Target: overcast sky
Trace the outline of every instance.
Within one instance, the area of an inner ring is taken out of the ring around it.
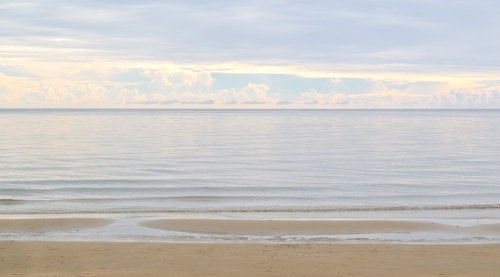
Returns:
[[[421,0],[417,1],[362,0],[338,1],[135,1],[0,1],[0,108],[25,107],[188,108],[500,108],[500,1]]]

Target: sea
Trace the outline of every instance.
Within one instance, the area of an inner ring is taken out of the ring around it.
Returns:
[[[429,218],[439,220],[499,220],[500,213],[500,110],[118,110],[0,109],[0,216],[7,217],[23,216],[42,217],[53,215],[87,215],[121,218],[166,217],[301,218]]]

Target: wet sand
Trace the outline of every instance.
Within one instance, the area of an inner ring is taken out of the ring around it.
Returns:
[[[500,269],[498,261],[500,254],[500,244],[466,245],[409,245],[387,244],[305,244],[289,245],[237,243],[219,244],[199,244],[125,243],[70,242],[20,242],[0,241],[0,276],[172,276],[316,276],[409,276],[498,276]]]
[[[27,232],[39,232],[62,231],[75,230],[102,227],[111,224],[115,220],[100,218],[35,218],[29,219],[0,219],[0,232],[22,233]]]
[[[244,220],[222,219],[162,219],[139,222],[139,225],[150,228],[166,230],[205,234],[226,234],[267,236],[278,235],[326,235],[349,234],[392,233],[401,233],[431,231],[442,231],[449,230],[452,226],[442,224],[427,222],[398,221],[390,220]]]

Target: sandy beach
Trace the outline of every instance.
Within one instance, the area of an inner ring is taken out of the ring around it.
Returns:
[[[292,245],[260,244],[202,244],[118,243],[66,242],[19,242],[1,241],[0,246],[0,276],[497,276],[500,271],[498,260],[500,256],[500,245],[409,245],[387,244],[300,244]]]
[[[0,241],[0,276],[497,276],[500,271],[500,244],[410,244],[388,243],[311,243],[289,244],[251,243],[189,243],[115,242],[37,241],[6,240]],[[334,221],[322,220],[230,220],[208,219],[161,219],[140,222],[139,225],[159,229],[218,234],[241,234],[264,235],[347,233],[441,231],[456,227],[437,223],[381,220]],[[39,233],[66,230],[74,232],[76,228],[98,228],[113,223],[112,219],[86,218],[33,218],[29,219],[0,219],[0,234],[27,232]],[[467,227],[462,229],[498,232],[497,224]]]

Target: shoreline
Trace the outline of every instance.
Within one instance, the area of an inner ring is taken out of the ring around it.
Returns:
[[[227,277],[240,276],[270,277],[275,276],[312,276],[397,277],[401,276],[416,277],[427,276],[496,277],[500,271],[500,265],[497,261],[500,256],[500,223],[471,225],[470,220],[457,227],[453,225],[426,221],[383,219],[259,219],[201,218],[109,217],[92,218],[80,216],[69,217],[0,218],[0,277],[27,276],[79,277],[84,276],[124,277],[141,276],[178,276],[182,277],[213,276]],[[398,240],[397,236],[417,238],[441,234],[442,238],[453,236],[469,236],[473,233],[480,234],[488,233],[497,240],[491,241],[467,241],[462,239],[452,242],[439,239],[427,241],[415,240],[410,241]],[[375,236],[368,240],[363,237]],[[375,239],[385,237],[389,240]]]
[[[323,276],[407,276],[411,277],[424,276],[498,276],[500,265],[497,261],[500,254],[500,244],[478,245],[416,245],[394,244],[366,244],[362,243],[348,244],[267,244],[245,243],[220,244],[188,243],[181,244],[122,242],[36,242],[0,241],[0,276],[164,276]]]
[[[249,219],[211,218],[125,217],[113,217],[90,218],[84,217],[0,218],[0,241],[59,241],[63,242],[80,241],[109,242],[204,243],[268,243],[272,244],[323,243],[378,243],[463,245],[468,244],[491,244],[500,243],[500,220],[484,221],[480,224],[469,220],[451,224],[446,224],[430,220],[360,219]]]

